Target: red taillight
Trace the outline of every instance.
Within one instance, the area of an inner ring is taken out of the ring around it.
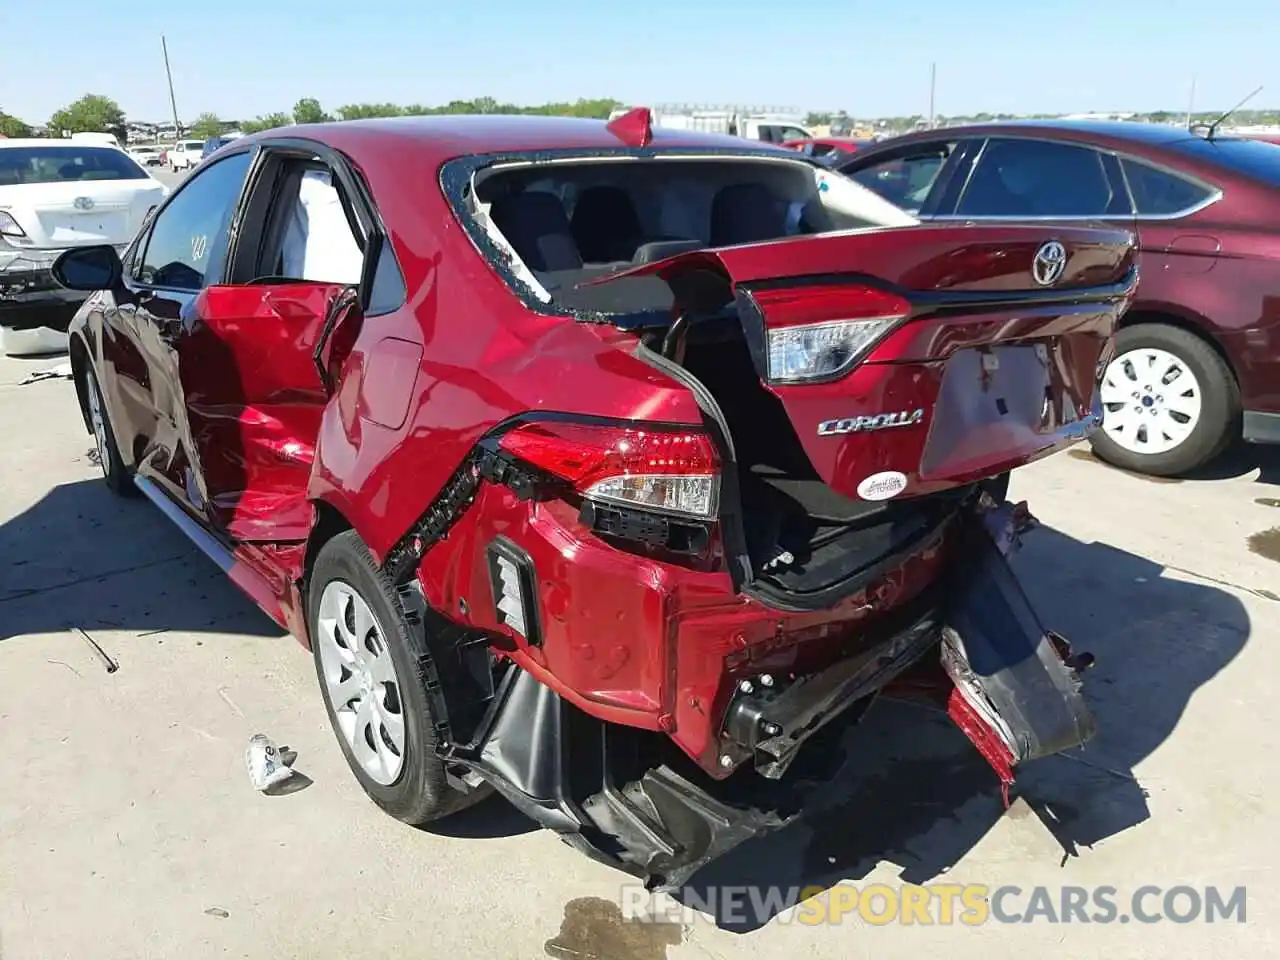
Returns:
[[[901,317],[910,313],[911,305],[906,299],[893,293],[861,284],[844,284],[818,285],[811,285],[755,290],[751,294],[762,311],[768,328],[827,322],[835,320],[857,320]]]
[[[564,480],[587,498],[675,514],[704,518],[714,518],[718,509],[719,460],[710,436],[699,430],[674,430],[605,426],[579,423],[539,422],[520,426],[501,437],[501,447],[519,459]]]
[[[910,315],[912,305],[904,298],[891,292],[860,284],[811,285],[752,291],[751,295],[761,312],[766,330],[769,381],[779,383],[830,379],[845,374],[877,340]]]

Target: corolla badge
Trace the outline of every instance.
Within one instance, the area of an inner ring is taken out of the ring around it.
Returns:
[[[925,413],[923,408],[912,410],[904,410],[867,416],[862,416],[834,419],[820,422],[816,433],[821,436],[839,435],[917,425],[923,421]]]
[[[76,209],[82,211],[89,211],[93,209],[95,205],[92,198],[85,196],[74,198],[73,204]]]
[[[1044,243],[1036,252],[1032,266],[1033,277],[1037,283],[1043,286],[1050,286],[1060,279],[1065,269],[1067,257],[1066,250],[1062,243],[1055,240]]]

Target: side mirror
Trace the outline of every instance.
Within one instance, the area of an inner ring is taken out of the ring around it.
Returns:
[[[91,292],[116,289],[122,281],[123,267],[116,249],[108,244],[70,249],[62,253],[52,264],[51,273],[56,282],[66,289]]]

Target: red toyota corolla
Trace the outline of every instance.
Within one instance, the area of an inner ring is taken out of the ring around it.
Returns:
[[[653,131],[642,109],[613,121],[488,117],[353,122],[274,131],[238,140],[208,159],[156,212],[122,259],[108,246],[64,253],[54,270],[63,285],[92,292],[71,326],[75,383],[110,488],[151,498],[272,617],[313,651],[321,689],[342,750],[367,793],[389,813],[413,824],[437,819],[493,789],[588,853],[659,884],[675,884],[732,844],[794,817],[841,733],[891,681],[932,688],[1008,786],[1016,764],[1083,743],[1094,730],[1067,644],[1041,627],[1003,559],[1027,517],[1003,501],[1008,471],[1083,438],[1099,418],[1092,388],[1136,279],[1126,231],[994,225],[923,225],[853,182],[792,151],[685,131]]]

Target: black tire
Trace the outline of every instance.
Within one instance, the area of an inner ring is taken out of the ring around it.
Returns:
[[[308,595],[308,624],[317,676],[331,725],[351,771],[372,800],[393,817],[416,826],[437,820],[474,804],[490,793],[485,787],[464,793],[450,786],[443,763],[436,754],[435,716],[420,675],[420,664],[429,654],[421,638],[409,629],[400,603],[389,581],[374,562],[365,544],[354,531],[347,531],[330,539],[319,552],[311,574]],[[379,784],[364,771],[341,732],[325,681],[318,636],[320,600],[326,586],[335,580],[345,582],[367,603],[383,632],[395,669],[406,733],[402,767],[396,780],[389,785]]]
[[[1174,355],[1195,377],[1201,387],[1202,401],[1199,420],[1185,440],[1170,450],[1155,454],[1145,454],[1125,449],[1102,429],[1095,431],[1091,441],[1094,452],[1102,460],[1120,468],[1148,475],[1168,477],[1182,475],[1206,464],[1220,454],[1239,434],[1241,403],[1238,384],[1230,367],[1211,345],[1195,334],[1183,329],[1158,323],[1143,323],[1120,329],[1116,337],[1116,357],[1141,348],[1156,348]]]
[[[133,497],[139,495],[131,472],[124,464],[110,420],[109,411],[106,405],[92,363],[86,363],[83,373],[86,402],[91,405],[85,411],[90,433],[94,436],[104,481],[110,490],[118,496]],[[92,404],[95,400],[101,413],[103,436],[100,440],[95,433],[92,418]]]

